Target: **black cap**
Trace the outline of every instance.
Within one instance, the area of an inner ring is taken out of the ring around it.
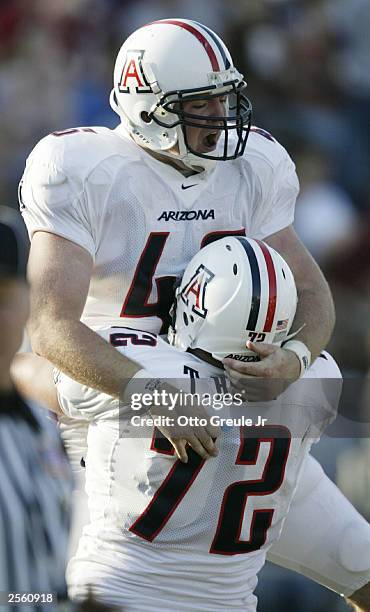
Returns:
[[[0,278],[13,278],[26,279],[26,266],[28,246],[27,239],[22,220],[18,215],[16,211],[8,207],[0,206]]]

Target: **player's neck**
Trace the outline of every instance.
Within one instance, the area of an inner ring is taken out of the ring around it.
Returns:
[[[199,171],[190,168],[186,166],[181,160],[163,155],[155,151],[145,148],[145,151],[150,155],[159,161],[166,164],[171,166],[180,172],[183,176],[188,177],[203,171],[203,168],[199,167]]]

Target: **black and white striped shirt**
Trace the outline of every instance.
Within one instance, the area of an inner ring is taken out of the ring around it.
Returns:
[[[64,575],[69,525],[69,503],[71,495],[71,474],[67,459],[55,426],[37,406],[27,404],[16,392],[0,395],[0,592],[3,605],[5,593],[65,593]],[[37,611],[48,612],[56,609],[56,604],[41,604],[25,604],[0,606],[0,610],[23,612]]]

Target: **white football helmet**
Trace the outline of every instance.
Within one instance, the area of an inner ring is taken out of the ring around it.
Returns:
[[[297,293],[293,274],[284,259],[277,252],[262,241],[241,237],[226,237],[210,244],[199,251],[188,264],[176,293],[169,339],[173,345],[184,351],[190,348],[198,348],[211,353],[215,359],[220,360],[227,356],[244,361],[256,360],[256,354],[246,348],[247,341],[272,343],[279,346],[287,337],[296,311]]]
[[[194,21],[176,18],[156,21],[142,27],[129,36],[118,53],[114,71],[114,85],[110,98],[110,105],[119,115],[123,124],[137,143],[152,150],[179,159],[189,167],[211,167],[216,160],[235,159],[243,154],[249,132],[251,120],[251,104],[244,94],[246,86],[242,76],[234,66],[228,49],[219,37],[209,28]],[[183,102],[214,98],[223,96],[227,99],[225,115],[208,117],[201,114],[185,112]],[[205,138],[212,136],[209,150],[201,154],[189,146],[185,126],[202,127],[205,131]],[[168,152],[177,144],[178,153]],[[222,134],[216,146],[218,135]]]

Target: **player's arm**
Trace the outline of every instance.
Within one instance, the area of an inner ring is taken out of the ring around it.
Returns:
[[[98,146],[94,133],[76,130],[71,133],[51,134],[40,141],[27,160],[25,171],[20,184],[20,205],[31,239],[31,244],[28,273],[31,287],[31,312],[29,324],[29,335],[34,352],[48,360],[77,381],[117,397],[123,389],[126,380],[131,378],[141,367],[122,355],[80,321],[88,293],[96,247],[95,218],[99,213],[85,194],[85,177],[90,168],[89,164],[84,164],[84,156],[91,146]]]
[[[302,343],[293,347],[301,352],[300,358],[291,350],[283,349],[263,343],[247,345],[261,357],[261,361],[256,363],[228,362],[227,368],[230,373],[230,377],[236,386],[245,389],[247,400],[269,400],[280,394],[289,383],[295,381],[308,363],[307,348],[311,353],[311,362],[315,359],[327,343],[333,329],[335,316],[333,302],[329,288],[319,268],[300,240],[292,227],[296,199],[299,192],[299,183],[294,164],[285,149],[271,137],[253,133],[254,145],[258,150],[258,156],[252,159],[256,173],[259,177],[261,194],[251,219],[250,235],[263,240],[282,255],[292,269],[297,287],[299,300],[292,331],[298,330],[301,325],[306,325],[294,339]],[[279,381],[281,385],[273,385],[272,380]]]
[[[85,304],[91,276],[93,261],[89,253],[81,247],[54,234],[39,231],[34,234],[31,243],[28,274],[31,287],[31,313],[29,323],[29,335],[34,352],[45,358],[69,376],[82,384],[96,389],[116,398],[121,396],[130,379],[140,370],[141,366],[123,355],[97,334],[82,323],[80,319]],[[179,458],[183,461],[187,461],[186,442],[205,460],[217,452],[213,439],[215,429],[211,427],[190,426],[176,431],[161,428],[162,432],[171,441]],[[161,408],[153,407],[154,413]],[[174,390],[168,386],[169,392]]]
[[[24,397],[36,402],[58,415],[62,413],[57,397],[56,388],[53,379],[53,365],[47,360],[33,353],[18,353],[15,357],[11,365],[11,377],[17,389]]]
[[[282,255],[292,270],[296,284],[298,296],[298,302],[297,309],[291,332],[295,331],[304,326],[294,338],[305,343],[311,352],[313,362],[326,346],[330,338],[335,322],[335,314],[333,301],[330,289],[326,280],[318,265],[302,243],[292,226],[290,226],[265,239],[268,244]]]
[[[97,389],[118,398],[127,381],[140,369],[139,365],[119,353],[102,338],[82,323],[80,319],[85,304],[91,276],[93,261],[89,253],[81,247],[54,234],[39,231],[34,234],[31,243],[28,272],[31,289],[31,312],[28,329],[31,342],[34,352],[48,360],[78,382]]]
[[[290,226],[264,239],[266,243],[279,252],[286,260],[293,272],[297,288],[298,298],[297,312],[293,323],[291,333],[301,328],[294,339],[304,343],[311,353],[311,362],[315,360],[330,338],[334,326],[335,316],[333,301],[329,287],[319,267],[299,239],[292,226]],[[225,365],[231,380],[239,389],[245,386],[248,399],[253,400],[271,400],[284,390],[289,383],[297,379],[300,374],[300,362],[296,354],[290,350],[265,343],[256,344],[249,342],[248,347],[260,356],[261,361],[253,363],[244,363],[226,359]],[[247,385],[251,383],[251,377],[262,377],[265,381],[272,378],[276,383],[269,385],[258,385],[252,389]]]

